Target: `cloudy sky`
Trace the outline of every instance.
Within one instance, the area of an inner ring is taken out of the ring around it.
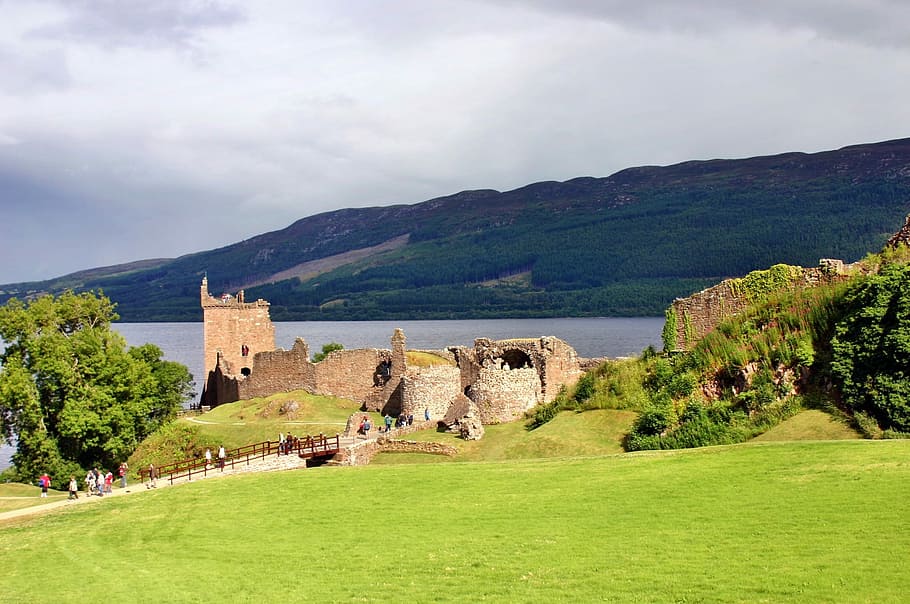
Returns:
[[[910,136],[910,3],[900,0],[333,0],[0,0],[0,283],[49,278],[77,270],[154,257],[171,257],[217,247],[285,226],[302,217],[338,208],[413,203],[467,189],[511,189],[536,181],[607,175],[629,166],[715,158],[739,158],[794,150],[810,152]]]

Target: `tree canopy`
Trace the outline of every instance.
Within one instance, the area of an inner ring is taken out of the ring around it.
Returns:
[[[910,264],[885,264],[878,273],[858,282],[846,296],[848,308],[843,319],[838,323],[832,345],[833,353],[832,372],[840,381],[845,405],[856,414],[864,414],[873,418],[882,429],[910,433]]]
[[[174,418],[183,401],[194,395],[192,377],[185,365],[162,359],[162,350],[151,344],[130,348],[123,337],[111,329],[111,322],[118,319],[114,304],[102,294],[65,292],[58,297],[47,295],[28,302],[12,299],[0,309],[0,335],[5,345],[0,361],[0,424],[6,442],[16,442],[16,451],[12,459],[17,477],[25,481],[45,471],[60,478],[94,466],[112,468],[126,459],[142,440],[161,425]]]

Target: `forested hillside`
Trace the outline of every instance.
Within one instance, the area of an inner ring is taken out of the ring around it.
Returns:
[[[582,177],[565,182],[542,182],[504,193],[490,190],[469,191],[416,204],[341,210],[305,218],[280,231],[264,234],[227,247],[96,276],[3,286],[0,299],[68,287],[105,290],[124,320],[201,320],[198,298],[200,279],[207,273],[211,291],[246,289],[246,299],[268,298],[275,320],[660,315],[675,297],[684,296],[723,279],[779,263],[813,266],[824,256],[853,261],[880,247],[910,211],[910,138],[813,154],[794,153],[738,160],[693,161],[666,167],[634,167],[605,178]]]

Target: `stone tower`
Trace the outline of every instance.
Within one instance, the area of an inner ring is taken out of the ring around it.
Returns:
[[[225,294],[219,298],[209,295],[207,277],[203,277],[201,288],[201,304],[204,315],[204,370],[206,375],[215,369],[220,355],[224,371],[230,375],[249,375],[255,354],[259,352],[275,350],[274,326],[269,317],[269,303],[261,299],[251,303],[245,303],[243,289],[235,296]]]

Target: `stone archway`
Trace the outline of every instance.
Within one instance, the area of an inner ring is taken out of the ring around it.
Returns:
[[[509,369],[533,368],[533,363],[530,356],[525,352],[519,349],[510,349],[502,351],[504,352],[498,357],[502,362],[504,367],[507,365]]]

